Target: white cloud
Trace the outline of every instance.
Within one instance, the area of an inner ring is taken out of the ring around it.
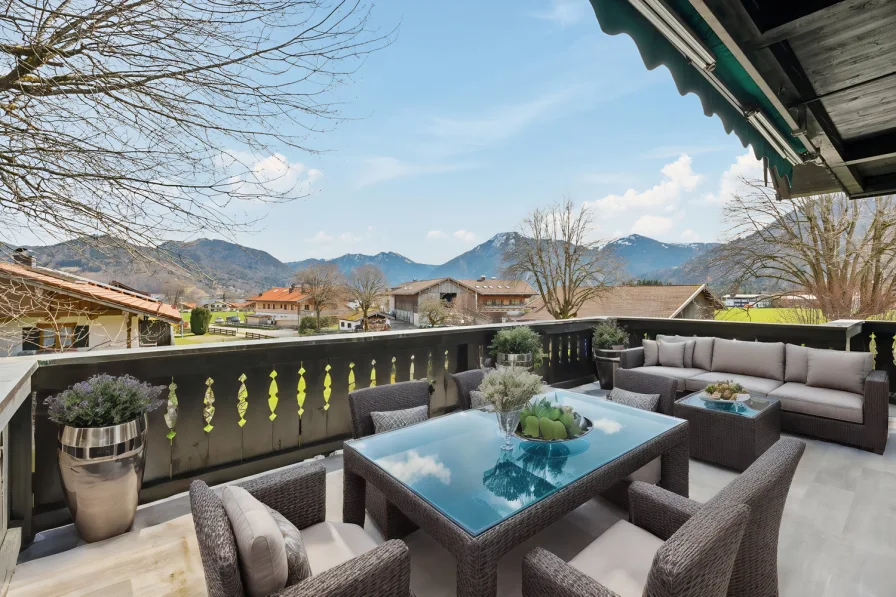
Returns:
[[[233,191],[246,195],[256,195],[263,199],[272,196],[300,197],[307,195],[313,190],[314,186],[323,176],[323,172],[315,168],[308,168],[305,164],[298,162],[290,162],[286,156],[277,153],[261,158],[241,151],[231,151],[220,156],[219,163],[228,171],[233,173],[227,183]]]
[[[644,215],[637,220],[631,228],[631,232],[645,236],[652,237],[663,234],[671,229],[674,224],[674,219],[666,217],[651,215]]]
[[[588,14],[590,6],[586,0],[551,0],[551,5],[547,10],[535,11],[530,14],[537,19],[549,21],[565,27],[575,24]]]
[[[478,168],[479,164],[471,163],[415,163],[402,160],[389,156],[375,156],[364,159],[362,171],[358,181],[358,187],[365,187],[376,183],[394,179],[424,175],[454,172]]]
[[[723,173],[720,181],[719,190],[715,193],[707,193],[702,198],[703,202],[723,204],[731,200],[734,196],[749,192],[751,187],[742,183],[742,179],[757,181],[763,179],[763,171],[762,162],[756,159],[749,148],[746,153],[738,156],[735,162]]]
[[[390,460],[381,461],[380,465],[391,474],[405,483],[410,485],[431,476],[447,486],[451,481],[451,471],[434,455],[421,456],[416,450],[410,450],[406,455],[404,460],[388,461]]]
[[[317,244],[324,244],[332,242],[335,238],[321,230],[317,232],[315,236],[306,239],[306,242]]]
[[[676,146],[658,146],[651,149],[644,154],[644,158],[657,159],[663,159],[674,158],[683,154],[691,156],[721,151],[730,149],[731,145],[678,145]]]
[[[688,228],[681,233],[681,239],[686,242],[699,242],[699,236],[692,229]]]
[[[339,240],[344,243],[356,243],[364,240],[364,237],[355,234],[350,232],[344,232],[339,235]]]
[[[507,138],[517,133],[533,122],[552,110],[571,101],[575,95],[574,89],[551,93],[526,102],[500,107],[487,114],[465,118],[435,118],[425,132],[438,137],[476,148],[487,146]]]
[[[666,179],[651,188],[641,192],[629,189],[622,195],[610,194],[592,203],[599,211],[610,212],[621,212],[629,209],[651,207],[664,207],[676,205],[684,192],[692,191],[702,182],[704,177],[692,171],[692,159],[687,155],[681,155],[678,159],[664,166],[660,171]]]
[[[455,237],[465,242],[473,242],[475,239],[475,234],[469,231],[461,229],[454,232],[454,237]]]
[[[427,234],[427,239],[445,239],[449,237],[448,234],[440,230],[430,230]]]

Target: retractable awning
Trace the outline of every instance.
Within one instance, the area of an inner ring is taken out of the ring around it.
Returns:
[[[611,35],[625,33],[633,39],[648,70],[663,65],[669,68],[680,94],[693,93],[699,97],[706,115],[718,115],[727,133],[733,133],[769,166],[777,192],[784,197],[842,191],[855,198],[896,192],[896,33],[896,0],[867,0],[784,2],[777,0],[590,0],[602,30]]]

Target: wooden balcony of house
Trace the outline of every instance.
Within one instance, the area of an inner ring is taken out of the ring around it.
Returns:
[[[458,409],[458,394],[449,374],[482,367],[493,335],[511,323],[479,326],[277,339],[232,343],[10,358],[0,362],[0,425],[3,429],[3,542],[0,555],[7,593],[10,597],[206,595],[206,586],[186,490],[196,478],[216,488],[248,478],[273,474],[318,458],[327,466],[326,518],[343,520],[343,443],[353,435],[348,394],[357,389],[419,379],[432,381],[431,417],[440,417]],[[780,595],[892,595],[896,565],[896,515],[891,504],[896,485],[896,442],[891,441],[882,455],[810,437],[799,436],[808,445],[794,477],[781,526],[778,558]],[[167,425],[163,408],[150,413],[146,465],[139,508],[133,531],[90,545],[78,537],[64,502],[57,467],[57,425],[48,420],[44,399],[96,373],[125,374],[171,389],[165,397],[176,401],[176,421]],[[746,341],[781,342],[840,350],[872,350],[876,365],[896,381],[896,323],[862,321],[835,322],[814,326],[671,319],[621,318],[635,345],[657,334],[721,337]],[[498,595],[520,595],[522,558],[532,547],[543,546],[568,561],[627,513],[612,502],[596,497],[507,552],[498,565]],[[601,318],[530,323],[543,338],[546,359],[539,371],[547,384],[596,396],[602,393],[595,381],[591,329]],[[457,579],[453,556],[422,529],[404,537],[411,554],[411,588],[418,597],[454,595]],[[733,470],[691,458],[689,497],[703,503],[740,474]],[[249,406],[241,418],[236,405],[244,385]],[[384,538],[368,518],[364,528],[380,543]]]

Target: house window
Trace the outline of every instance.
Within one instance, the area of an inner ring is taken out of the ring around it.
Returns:
[[[85,348],[89,346],[89,326],[71,323],[58,325],[48,324],[40,324],[36,327],[27,327],[22,330],[22,339],[23,350],[30,351],[55,351],[79,348]]]
[[[304,305],[304,311],[308,311],[310,310],[310,306],[308,304]]]

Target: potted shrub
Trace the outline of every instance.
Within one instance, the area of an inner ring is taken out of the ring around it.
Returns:
[[[499,367],[521,367],[525,369],[542,366],[543,356],[542,337],[526,325],[499,330],[489,347],[489,353],[496,358],[496,362]]]
[[[543,392],[543,382],[541,377],[523,368],[515,367],[501,367],[487,373],[480,385],[479,390],[485,399],[494,406],[500,428],[505,437],[505,441],[502,450],[513,450],[510,438],[518,427],[522,410],[534,396]]]
[[[64,497],[78,532],[88,542],[98,541],[126,532],[133,523],[144,473],[147,420],[147,413],[162,405],[164,401],[158,398],[165,386],[153,386],[126,375],[118,377],[101,374],[74,385],[57,395],[46,399],[49,418],[62,426],[59,434],[58,465]]]
[[[628,341],[628,332],[613,319],[604,320],[594,328],[593,339],[593,354],[596,371],[601,388],[611,390],[614,386],[614,374],[618,363],[619,353],[626,348]]]

